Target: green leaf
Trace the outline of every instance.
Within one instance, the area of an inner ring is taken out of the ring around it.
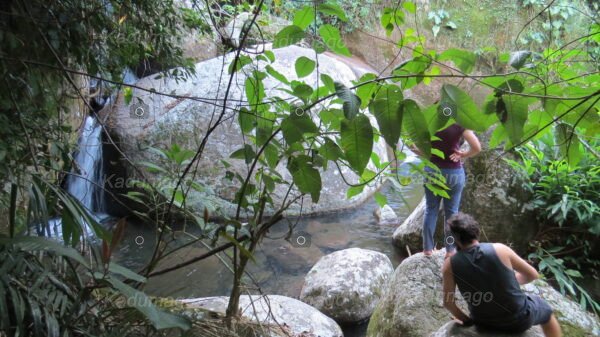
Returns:
[[[295,25],[291,25],[286,27],[285,27],[279,32],[275,36],[273,43],[273,48],[280,48],[288,46],[294,44],[298,42],[304,38],[305,34],[304,30],[300,27]]]
[[[416,12],[416,5],[412,2],[408,1],[404,1],[403,4],[403,8],[408,12],[412,14],[415,14]]]
[[[299,83],[301,82],[294,81],[292,84],[293,90],[292,94],[297,97],[304,99],[308,99],[313,93],[313,91],[312,87],[304,83]]]
[[[254,129],[255,125],[254,120],[255,122],[255,117],[252,112],[250,112],[247,108],[243,107],[242,107],[238,113],[238,120],[241,129],[244,134],[248,134]]]
[[[448,49],[440,54],[438,60],[441,61],[451,61],[464,73],[471,73],[474,67],[476,60],[476,55],[469,51],[458,49]]]
[[[292,157],[289,159],[287,168],[292,176],[294,184],[297,186],[300,192],[310,194],[313,203],[317,203],[319,199],[322,186],[320,174],[318,170],[311,166],[311,158],[306,155],[300,155],[296,157]]]
[[[380,192],[376,192],[374,195],[374,198],[379,207],[381,208],[388,204],[387,198],[382,194]]]
[[[300,110],[300,113],[293,111],[282,121],[281,126],[283,134],[284,139],[288,144],[292,144],[301,140],[302,140],[305,133],[318,133],[318,128],[312,120],[309,115],[302,110]]]
[[[368,117],[363,114],[359,114],[352,119],[344,119],[341,123],[341,145],[347,160],[352,169],[361,176],[369,161],[373,146],[373,130]]]
[[[430,136],[424,115],[415,101],[408,99],[403,101],[403,128],[410,138],[423,154],[424,158],[429,158],[431,154],[431,145]]]
[[[165,173],[166,171],[165,169],[151,162],[143,161],[141,161],[136,164],[143,166],[144,167],[145,167],[148,172],[157,173]]]
[[[392,8],[384,8],[381,17],[380,21],[381,25],[386,31],[386,35],[389,37],[393,31],[395,27],[403,24],[404,20],[404,13],[396,7]]]
[[[251,145],[245,144],[243,147],[233,152],[230,156],[230,158],[239,159],[244,159],[246,164],[250,164],[253,161],[256,154]]]
[[[238,59],[233,59],[228,68],[228,74],[231,74],[238,71],[244,67],[246,65],[252,63],[252,58],[246,55],[240,55]]]
[[[396,85],[389,84],[380,88],[375,98],[369,106],[370,112],[375,116],[381,133],[389,146],[393,148],[396,148],[400,135],[402,123],[402,103],[403,99],[402,90]]]
[[[336,89],[334,81],[329,75],[325,74],[321,74],[320,77],[321,77],[321,81],[329,91],[329,92],[333,93],[336,92]]]
[[[263,83],[259,76],[251,76],[246,78],[245,83],[245,90],[246,96],[251,107],[254,107],[261,103],[265,96],[265,92]]]
[[[356,95],[348,88],[343,84],[339,82],[334,82],[335,90],[337,95],[343,102],[343,108],[344,114],[347,119],[351,119],[358,114],[359,110],[360,110],[361,102],[360,98]]]
[[[432,105],[422,110],[424,116],[427,124],[430,135],[435,135],[438,131],[442,130],[451,124],[450,116],[446,116],[440,107],[440,105]]]
[[[131,87],[126,87],[122,90],[124,90],[124,100],[126,105],[129,105],[133,97],[133,92]]]
[[[142,283],[146,283],[146,278],[136,273],[131,270],[113,262],[110,262],[109,267],[108,269],[111,273],[120,275],[128,279]]]
[[[5,245],[13,245],[24,251],[45,251],[69,258],[88,268],[89,268],[89,264],[79,252],[71,247],[67,247],[55,241],[39,237],[31,237],[27,236],[25,237],[18,237],[10,239],[0,239],[0,244]]]
[[[407,76],[394,79],[396,81],[400,81],[403,90],[413,87],[423,81],[424,72],[430,67],[432,60],[423,56],[419,56],[402,63],[398,66],[392,71],[392,75],[399,76]]]
[[[319,34],[324,42],[330,50],[338,54],[346,56],[351,56],[351,53],[345,45],[341,37],[339,30],[335,27],[329,24],[324,24],[319,29]]]
[[[504,121],[501,121],[510,140],[514,144],[518,144],[522,138],[525,123],[527,119],[528,111],[528,104],[527,100],[517,96],[506,95],[501,98],[504,103],[507,115]]]
[[[361,108],[366,108],[370,101],[378,86],[376,82],[372,82],[377,78],[377,75],[370,73],[365,73],[355,84],[359,85],[356,89],[356,95],[360,98],[361,102]]]
[[[314,9],[312,7],[308,6],[304,6],[303,8],[297,11],[296,12],[293,19],[293,24],[299,27],[304,30],[305,29],[314,21],[315,17]]]
[[[282,74],[269,65],[268,64],[265,68],[266,72],[271,76],[281,82],[285,84],[289,84],[290,83],[288,79]]]
[[[448,84],[444,84],[442,88],[440,106],[444,108],[449,108],[452,110],[451,115],[462,127],[477,131],[485,131],[493,122],[493,115],[486,115],[480,112],[478,108],[470,96],[456,86]]]
[[[299,78],[305,77],[311,74],[315,68],[316,62],[304,56],[301,56],[296,60],[295,65],[295,70],[298,77]]]
[[[336,3],[334,2],[329,2],[327,3],[320,4],[317,8],[319,12],[326,14],[331,15],[338,17],[341,21],[346,22],[348,20],[343,9]]]
[[[111,278],[104,279],[127,298],[127,303],[131,305],[145,316],[155,328],[159,330],[173,328],[179,328],[185,330],[190,329],[191,323],[186,318],[162,311],[152,303],[152,301],[147,295],[116,279],[111,277]]]
[[[560,153],[567,162],[569,166],[574,167],[580,162],[582,158],[582,154],[580,148],[580,142],[579,138],[573,129],[573,127],[565,123],[560,123],[556,125],[556,143],[559,147]]]
[[[325,139],[324,143],[319,149],[319,154],[321,154],[324,158],[328,160],[335,161],[341,158],[343,158],[343,153],[342,151],[336,143],[326,136]]]
[[[364,190],[365,184],[363,184],[356,186],[352,186],[347,189],[346,197],[349,199],[359,194]]]

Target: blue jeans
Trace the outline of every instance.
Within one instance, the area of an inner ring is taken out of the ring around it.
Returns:
[[[430,252],[434,247],[434,236],[440,203],[443,198],[444,213],[445,217],[444,222],[444,240],[447,252],[452,252],[455,250],[454,239],[451,235],[445,221],[458,212],[461,199],[462,191],[465,185],[465,175],[463,167],[454,169],[440,169],[442,174],[446,180],[446,184],[450,189],[446,191],[451,198],[447,199],[436,195],[425,186],[425,192],[426,204],[422,234],[423,236],[423,249]],[[425,171],[429,173],[434,171],[426,168]]]

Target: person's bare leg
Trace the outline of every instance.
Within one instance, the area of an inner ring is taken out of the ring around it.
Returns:
[[[556,318],[553,313],[550,319],[547,323],[541,325],[543,332],[546,337],[561,337],[562,335],[560,326]]]

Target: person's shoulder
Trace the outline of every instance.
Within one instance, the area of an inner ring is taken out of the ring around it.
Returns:
[[[505,256],[509,256],[513,254],[513,250],[509,247],[506,245],[502,243],[494,243],[492,244],[497,254],[501,254]]]

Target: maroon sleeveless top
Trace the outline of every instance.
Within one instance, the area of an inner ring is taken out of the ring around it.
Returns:
[[[450,159],[450,155],[452,154],[460,148],[460,141],[465,128],[455,123],[443,130],[439,131],[434,135],[440,139],[432,142],[432,147],[439,150],[444,153],[444,159],[432,154],[430,161],[440,168],[446,168],[450,169],[455,168],[461,168],[463,164],[459,161],[455,162]]]

